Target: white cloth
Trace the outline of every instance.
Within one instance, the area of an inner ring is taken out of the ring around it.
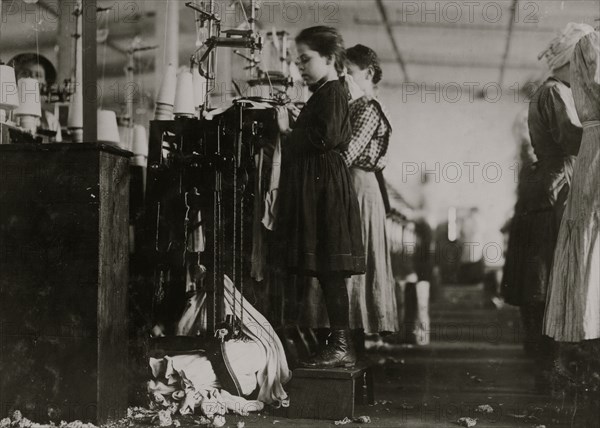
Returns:
[[[289,402],[288,396],[283,387],[291,378],[291,371],[289,370],[282,343],[271,325],[264,316],[253,307],[246,299],[241,296],[239,291],[234,291],[233,282],[225,275],[224,282],[225,314],[233,314],[234,300],[236,309],[236,316],[242,319],[242,301],[243,303],[243,333],[254,345],[244,354],[256,356],[248,359],[253,361],[244,361],[234,362],[236,353],[229,353],[229,346],[233,351],[237,345],[226,343],[226,351],[231,359],[232,369],[237,378],[242,382],[240,377],[253,373],[252,368],[256,373],[256,381],[259,387],[258,400],[265,403],[286,406]],[[178,333],[186,335],[194,335],[198,331],[206,331],[206,300],[204,295],[198,294],[191,299],[178,326]]]
[[[198,354],[184,354],[186,355],[166,356],[160,359],[154,358],[150,358],[150,367],[154,378],[149,385],[150,392],[161,392],[164,396],[167,389],[164,385],[174,388],[174,390],[185,389],[192,387],[197,391],[209,390],[220,387],[210,362],[205,356]]]
[[[197,293],[189,298],[183,313],[178,323],[176,330],[176,335],[181,336],[195,336],[198,332],[202,331],[202,327],[206,325],[207,316],[205,303],[206,295]]]
[[[198,353],[163,357],[159,359],[150,358],[150,367],[154,379],[148,383],[148,390],[153,396],[153,406],[160,408],[167,408],[173,412],[178,412],[183,415],[196,413],[197,408],[206,416],[213,419],[215,415],[224,415],[229,411],[244,415],[254,411],[261,411],[264,407],[264,403],[232,395],[224,390],[220,390],[219,383],[210,361],[203,355]],[[227,361],[237,380],[244,395],[249,395],[257,388],[257,373],[266,365],[266,356],[260,343],[246,340],[231,340],[224,343]]]
[[[594,31],[594,28],[587,24],[570,22],[561,33],[552,40],[544,51],[541,52],[538,56],[538,60],[545,58],[550,69],[551,70],[555,70],[570,62],[576,44],[582,37]]]
[[[257,374],[259,388],[258,400],[265,403],[286,406],[289,402],[289,398],[283,387],[291,378],[291,371],[289,370],[282,343],[271,325],[263,315],[258,311],[243,297],[239,291],[234,291],[232,280],[225,276],[224,287],[226,314],[233,314],[234,301],[236,308],[236,316],[242,317],[241,305],[243,301],[243,319],[242,328],[244,334],[261,345],[264,349],[266,357],[266,363]]]
[[[262,223],[266,229],[273,231],[275,227],[275,221],[277,216],[278,206],[278,195],[280,182],[281,168],[281,160],[282,156],[281,151],[281,139],[278,135],[272,159],[272,168],[269,189],[266,194],[265,201],[265,208]]]

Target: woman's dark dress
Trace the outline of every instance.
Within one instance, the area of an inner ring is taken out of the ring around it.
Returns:
[[[284,262],[287,268],[294,272],[313,276],[337,272],[347,275],[365,273],[365,260],[358,203],[348,169],[340,153],[347,145],[351,137],[347,90],[342,82],[336,80],[327,82],[314,93],[300,113],[292,132],[283,145],[280,196],[280,210],[277,229],[282,242]]]
[[[532,146],[538,161],[522,170],[519,179],[517,201],[510,231],[506,261],[503,276],[503,294],[509,304],[520,306],[531,304],[544,305],[546,300],[546,293],[562,214],[565,207],[576,157],[581,142],[582,130],[575,108],[571,89],[562,82],[550,77],[535,93],[530,103],[528,123]]]

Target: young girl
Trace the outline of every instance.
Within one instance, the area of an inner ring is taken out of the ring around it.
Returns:
[[[351,136],[348,106],[348,87],[338,78],[344,67],[344,49],[342,37],[334,28],[320,26],[305,29],[297,37],[298,67],[313,94],[299,115],[294,126],[290,127],[287,108],[278,108],[278,120],[280,131],[287,137],[283,144],[282,179],[280,190],[280,215],[277,229],[285,243],[285,265],[294,272],[318,278],[324,294],[332,332],[327,345],[315,358],[304,364],[313,367],[353,366],[356,358],[349,331],[348,296],[345,277],[365,272],[365,262],[359,209],[350,174],[340,153],[346,148]]]
[[[392,130],[389,119],[375,96],[375,88],[382,78],[382,72],[377,55],[372,49],[362,45],[356,45],[346,51],[348,73],[364,95],[350,103],[350,112],[353,134],[347,149],[341,153],[348,166],[358,198],[362,221],[362,230],[365,247],[367,275],[354,276],[349,280],[350,316],[350,324],[353,329],[363,329],[368,333],[397,330],[397,311],[390,253],[386,235],[386,213],[381,190],[375,174],[385,168],[387,151]]]

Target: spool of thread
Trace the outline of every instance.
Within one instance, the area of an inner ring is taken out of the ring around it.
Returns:
[[[177,81],[174,108],[173,112],[176,117],[194,117],[196,113],[195,102],[196,95],[195,97],[192,73],[186,70],[182,70],[179,74]]]
[[[73,142],[83,142],[83,99],[81,86],[78,82],[75,88],[75,92],[71,97],[67,122],[67,127],[71,134],[71,138]]]
[[[173,118],[173,105],[170,105],[161,103],[157,103],[156,106],[154,119],[157,120],[172,120]]]
[[[173,108],[175,101],[175,97],[177,80],[175,67],[170,63],[165,69],[164,76],[156,99],[155,120],[171,120],[173,116]]]
[[[7,114],[19,106],[19,96],[18,87],[15,78],[15,73],[12,67],[5,65],[0,65],[0,122],[5,122],[7,118]]]
[[[133,129],[126,125],[118,125],[118,129],[120,141],[120,147],[125,150],[132,151],[132,143]]]
[[[19,115],[18,118],[18,124],[21,128],[30,133],[35,134],[37,130],[39,123],[39,118],[29,115]]]
[[[71,140],[76,143],[83,142],[83,130],[82,128],[78,128],[76,129],[72,129],[70,130],[71,134]]]
[[[18,80],[19,105],[15,111],[15,115],[27,115],[37,117],[41,117],[41,105],[39,85],[38,79],[28,78],[23,78]]]
[[[146,129],[141,125],[135,125],[133,129],[132,151],[134,155],[131,161],[132,165],[147,167],[148,145],[148,141],[146,133]]]
[[[36,133],[39,121],[38,120],[41,116],[41,104],[39,86],[37,79],[29,78],[23,78],[18,80],[19,105],[15,110],[15,114],[18,118],[19,126],[31,133]]]
[[[39,86],[37,79],[29,78],[23,78],[18,80],[19,105],[15,110],[15,114],[18,119],[19,126],[30,133],[35,134],[39,123],[39,119],[41,116],[41,104]]]
[[[117,121],[115,112],[110,110],[97,110],[97,138],[98,142],[120,147],[120,137],[119,135]]]

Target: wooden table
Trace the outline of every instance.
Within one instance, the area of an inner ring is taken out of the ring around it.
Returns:
[[[102,423],[125,416],[127,407],[127,332],[129,152],[99,144],[0,144],[0,389],[1,417],[7,416],[9,410],[18,409],[35,422],[47,422],[49,408],[61,415],[56,417],[69,421],[77,419]]]

